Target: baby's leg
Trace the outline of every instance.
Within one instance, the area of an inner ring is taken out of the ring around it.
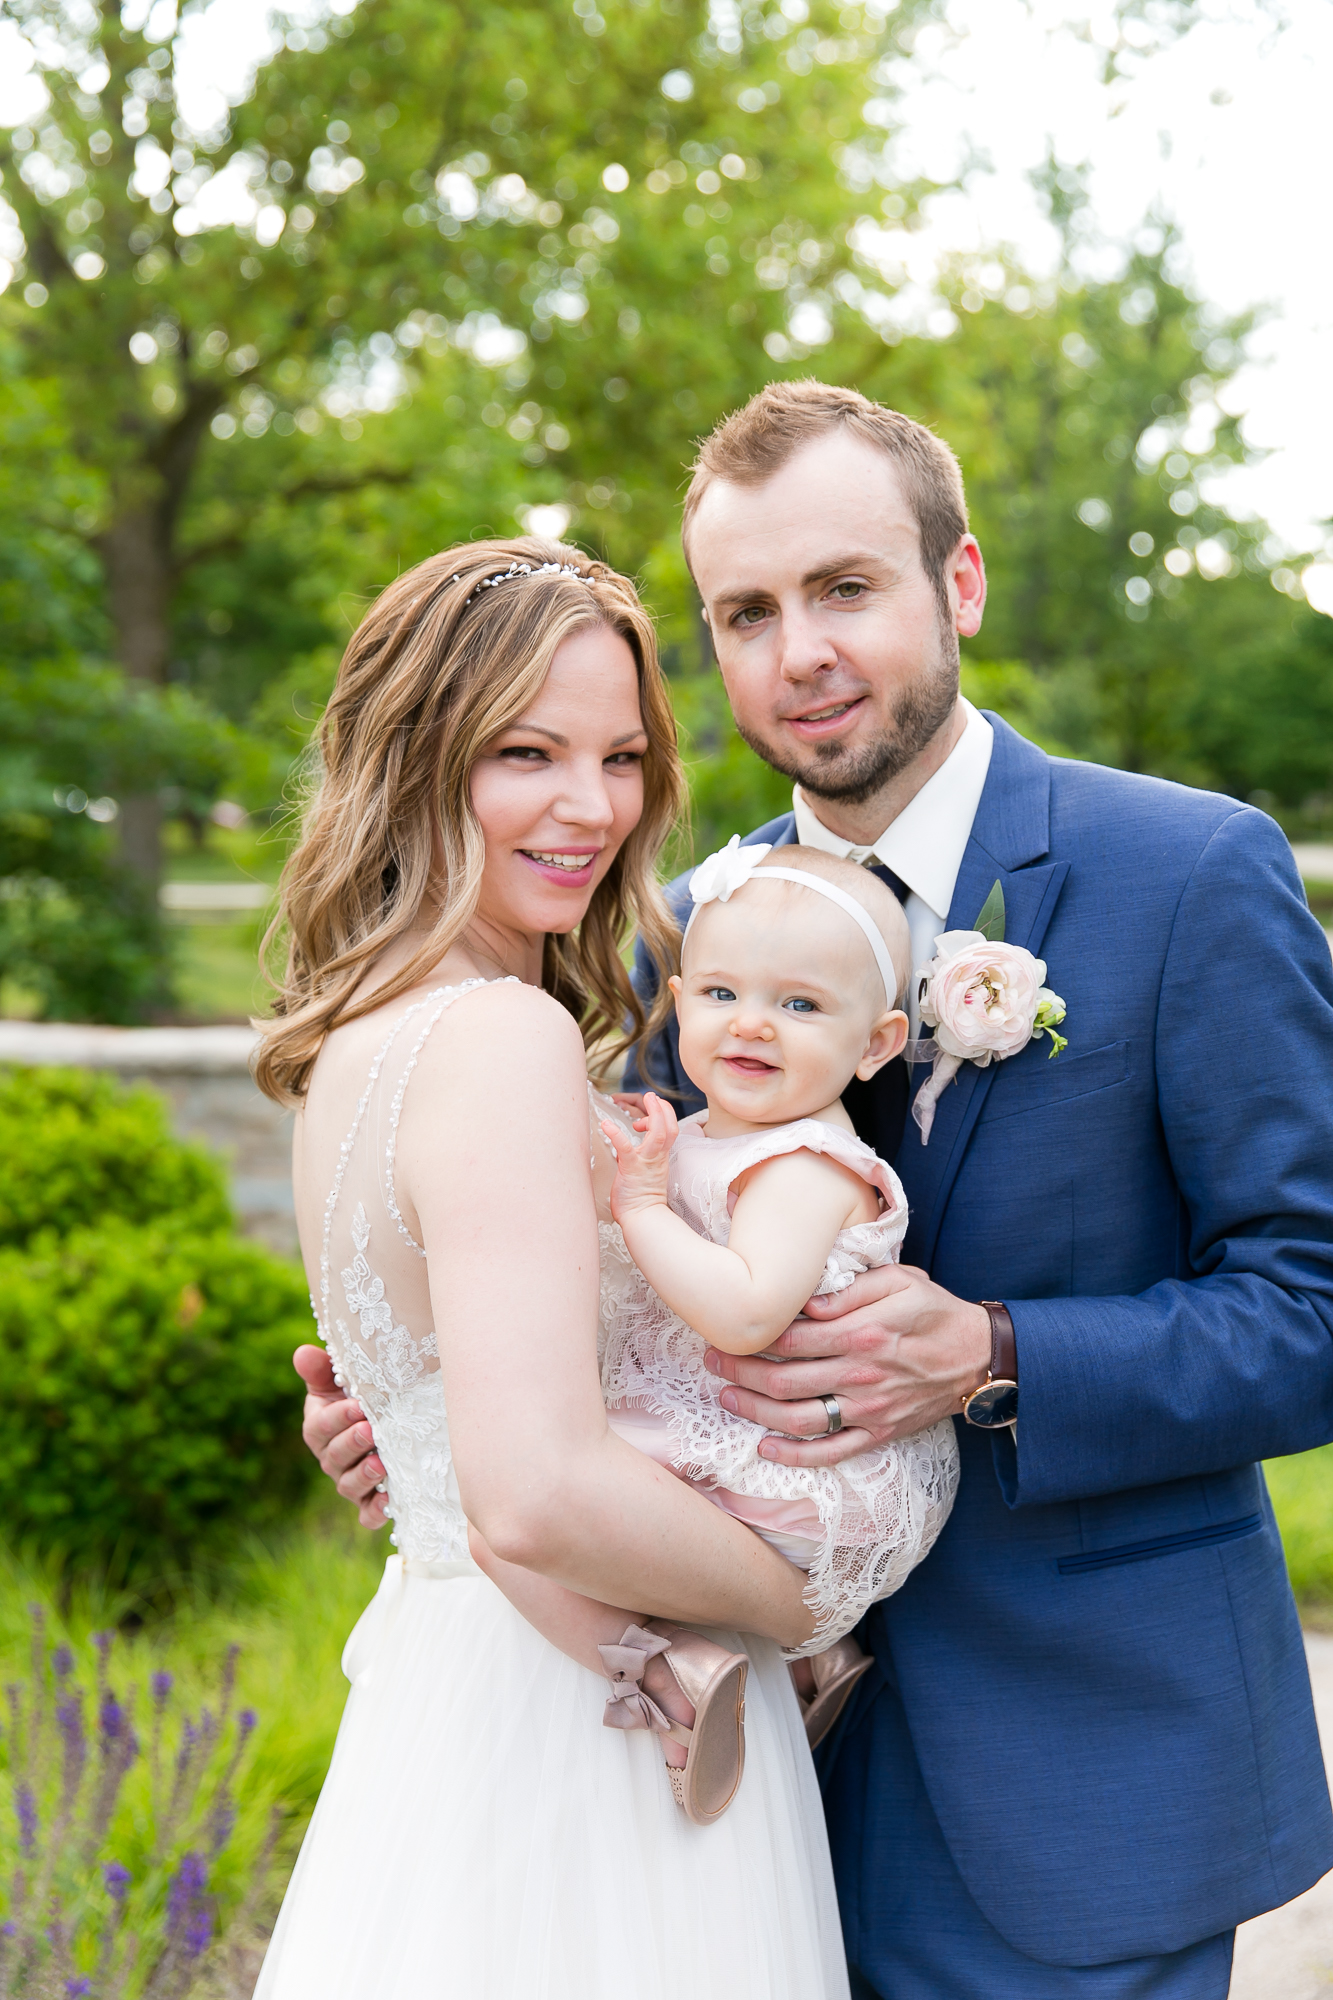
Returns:
[[[800,1704],[812,1750],[829,1733],[858,1681],[871,1669],[872,1660],[849,1634],[811,1648],[808,1654],[789,1661],[789,1671]],[[819,1551],[823,1532],[813,1496],[780,1501],[739,1494],[715,1486],[707,1496],[762,1537],[799,1568],[808,1571]]]
[[[468,1529],[471,1555],[524,1619],[561,1652],[603,1679],[607,1672],[597,1647],[618,1646],[629,1624],[642,1624],[648,1612],[609,1605],[580,1595],[541,1576],[498,1558],[474,1528]],[[695,1713],[662,1656],[648,1660],[641,1680],[644,1690],[672,1721],[691,1726]],[[686,1764],[686,1749],[669,1738],[661,1738],[666,1762],[680,1769]]]

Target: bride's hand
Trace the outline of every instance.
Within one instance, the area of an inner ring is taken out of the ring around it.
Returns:
[[[635,1120],[635,1130],[644,1134],[637,1147],[622,1128],[610,1120],[602,1120],[602,1130],[615,1153],[619,1169],[611,1193],[611,1212],[619,1223],[632,1213],[666,1204],[669,1157],[678,1129],[674,1110],[651,1091],[643,1098],[643,1115]]]
[[[358,1402],[347,1397],[334,1378],[330,1357],[322,1347],[307,1344],[297,1349],[292,1362],[307,1388],[302,1425],[303,1439],[325,1474],[333,1480],[340,1495],[356,1504],[361,1525],[374,1531],[386,1522],[386,1496],[376,1489],[385,1476],[383,1464],[374,1450],[373,1435]]]

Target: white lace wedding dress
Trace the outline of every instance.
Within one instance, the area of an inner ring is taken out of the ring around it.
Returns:
[[[407,1231],[394,1193],[394,1154],[403,1097],[424,1043],[446,1009],[481,981],[431,993],[386,1028],[345,1139],[330,1163],[315,1311],[340,1379],[366,1409],[387,1474],[395,1544],[381,1587],[349,1638],[342,1665],[352,1684],[333,1757],[256,1989],[255,2000],[687,2000],[847,2000],[848,1985],[820,1801],[788,1672],[771,1641],[717,1633],[749,1653],[746,1773],[735,1805],[711,1828],[690,1825],[672,1801],[657,1738],[602,1728],[605,1683],[552,1648],[471,1563],[452,1459],[422,1251]],[[634,1271],[605,1205],[612,1172],[596,1137],[589,1142],[599,1197],[604,1322]]]

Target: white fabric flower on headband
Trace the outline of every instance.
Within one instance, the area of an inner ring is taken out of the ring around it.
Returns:
[[[715,852],[696,868],[689,882],[690,895],[696,908],[714,900],[725,902],[751,878],[759,864],[771,850],[771,843],[760,843],[741,847],[739,835],[733,835],[726,847]]]

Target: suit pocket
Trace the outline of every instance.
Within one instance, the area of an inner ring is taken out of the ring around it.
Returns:
[[[1078,1054],[1066,1052],[1055,1058],[1039,1053],[1046,1044],[1034,1041],[1020,1057],[1000,1064],[977,1123],[988,1124],[1101,1092],[1124,1082],[1129,1076],[1129,1042],[1120,1041]]]
[[[1209,1525],[1143,1541],[1059,1558],[1056,1565],[1060,1575],[1077,1575],[1149,1560],[1233,1541],[1260,1532],[1264,1518],[1257,1512],[1229,1522]]]

